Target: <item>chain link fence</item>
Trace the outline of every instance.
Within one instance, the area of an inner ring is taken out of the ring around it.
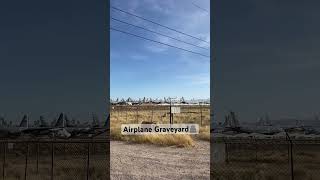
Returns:
[[[281,139],[247,139],[235,138],[231,139],[223,138],[212,138],[211,147],[211,179],[218,180],[287,180],[313,180],[320,179],[320,140],[313,139],[305,140],[291,139],[289,137]]]
[[[120,121],[124,123],[140,123],[143,121],[150,121],[160,123],[170,123],[170,105],[118,105],[116,106],[112,106],[111,113],[111,118],[116,121]],[[175,105],[171,107],[180,107],[180,113],[172,113],[173,123],[196,123],[202,126],[210,126],[210,105],[205,105],[200,104],[198,105]]]
[[[109,158],[108,154],[109,150],[109,142],[105,139],[93,139],[91,140],[40,140],[36,141],[14,140],[0,140],[0,175],[0,179],[46,179],[106,179],[109,177],[108,171],[109,167]]]

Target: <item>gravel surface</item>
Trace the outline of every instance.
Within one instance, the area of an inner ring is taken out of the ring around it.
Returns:
[[[200,180],[203,179],[209,179],[210,171],[209,163],[210,165],[210,143],[205,141],[197,141],[195,147],[189,148],[165,147],[161,147],[153,145],[139,144],[130,144],[125,142],[115,141],[111,141],[111,172],[111,180],[133,180],[137,179],[141,180],[172,179],[176,180],[181,179],[185,180],[190,179]]]

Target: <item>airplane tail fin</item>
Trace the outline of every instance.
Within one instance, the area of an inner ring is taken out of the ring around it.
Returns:
[[[64,114],[62,113],[60,113],[59,117],[55,125],[55,127],[64,127]]]
[[[106,121],[106,123],[105,121],[104,127],[108,128],[109,126],[110,119],[110,115],[109,113]]]
[[[28,116],[26,115],[24,115],[21,122],[19,126],[22,127],[28,127]]]
[[[0,116],[0,127],[3,127],[5,125],[5,121],[4,117]]]
[[[97,127],[100,126],[99,120],[96,114],[92,113],[92,125],[93,127]]]
[[[44,116],[40,116],[40,126],[43,127],[47,127],[48,125],[46,121],[45,120]]]

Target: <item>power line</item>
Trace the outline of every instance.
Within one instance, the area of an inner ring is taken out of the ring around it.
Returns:
[[[143,27],[129,23],[115,18],[111,17],[111,19],[125,24],[130,25],[134,27],[136,27],[150,32],[166,37],[173,39],[177,41],[182,42],[186,44],[191,45],[195,47],[201,48],[207,50],[209,49],[201,46],[200,46],[190,43],[187,42],[173,37],[157,32]]]
[[[209,11],[203,8],[192,2],[191,2],[194,6],[202,10],[207,12],[208,14],[209,12]]]
[[[149,22],[160,26],[171,30],[184,35],[188,36],[201,41],[205,42],[209,44],[209,42],[204,40],[188,34],[177,30],[161,24],[153,21],[151,20],[149,20],[140,16],[136,15],[126,11],[113,6],[111,6],[111,8],[119,11],[136,17]]]
[[[196,54],[209,58],[211,57],[197,52],[192,51],[182,48],[168,44],[158,41],[150,39],[134,34],[128,32],[113,28],[114,27],[110,27],[111,30],[117,31],[125,34],[130,35],[144,39],[150,41],[158,43],[164,45],[178,49],[188,52],[195,54]]]

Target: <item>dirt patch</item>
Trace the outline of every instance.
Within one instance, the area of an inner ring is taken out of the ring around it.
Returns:
[[[195,147],[186,148],[168,147],[160,147],[155,145],[137,144],[131,144],[119,141],[110,141],[111,155],[111,179],[115,180],[122,179],[120,180],[133,179],[151,179],[149,180],[158,179],[209,179],[210,171],[210,143],[205,141],[199,141],[195,142]]]

